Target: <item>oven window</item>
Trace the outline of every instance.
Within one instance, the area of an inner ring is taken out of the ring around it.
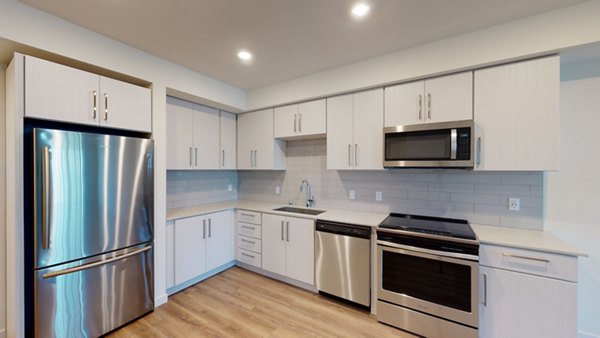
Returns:
[[[451,145],[450,130],[444,129],[442,130],[412,132],[404,132],[389,134],[385,134],[385,161],[391,161],[414,160],[448,160],[451,156]]]
[[[396,293],[403,294],[416,298],[471,313],[471,270],[470,266],[434,260],[391,252],[382,251],[382,283],[383,289]]]

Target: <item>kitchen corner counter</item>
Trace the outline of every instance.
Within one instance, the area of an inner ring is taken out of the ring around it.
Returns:
[[[326,210],[318,215],[311,215],[288,212],[276,211],[274,209],[284,206],[283,204],[242,200],[232,200],[187,207],[167,210],[166,219],[169,221],[204,214],[222,211],[232,209],[240,209],[259,212],[300,218],[325,220],[373,227],[377,227],[388,215],[383,213],[359,212],[343,210],[314,208],[314,210]]]
[[[529,230],[510,228],[506,228],[494,226],[471,224],[472,228],[476,234],[481,244],[497,245],[531,250],[573,256],[582,256],[586,257],[588,255],[560,239],[550,232],[544,231]]]

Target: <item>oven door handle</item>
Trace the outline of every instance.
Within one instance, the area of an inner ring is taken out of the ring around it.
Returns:
[[[473,266],[471,265],[478,265],[479,257],[474,255],[465,254],[449,252],[445,252],[417,247],[405,245],[378,240],[377,243],[383,250],[414,256],[451,262],[459,264]],[[466,259],[469,262],[465,262]]]

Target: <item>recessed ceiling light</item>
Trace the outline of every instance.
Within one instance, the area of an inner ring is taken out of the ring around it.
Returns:
[[[362,18],[366,16],[369,12],[370,11],[370,7],[367,3],[361,2],[354,5],[351,10],[352,15],[356,18]]]
[[[250,52],[243,50],[241,51],[239,51],[237,55],[238,57],[239,58],[244,61],[248,61],[252,59],[253,56],[252,55]]]

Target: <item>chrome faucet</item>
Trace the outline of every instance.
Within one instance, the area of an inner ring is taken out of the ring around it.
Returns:
[[[306,183],[306,207],[310,208],[311,207],[313,206],[314,201],[311,189],[311,187],[310,183],[306,180],[302,180],[300,187],[300,193],[301,191],[302,193],[304,184]]]

